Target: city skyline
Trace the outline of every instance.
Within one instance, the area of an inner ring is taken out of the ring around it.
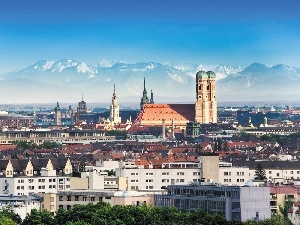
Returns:
[[[155,0],[150,2],[128,1],[84,1],[76,0],[71,2],[67,1],[42,1],[32,0],[28,1],[13,0],[0,2],[0,48],[2,52],[0,56],[0,74],[21,69],[41,59],[50,60],[58,60],[62,58],[69,58],[94,64],[99,63],[102,59],[117,61],[126,61],[133,63],[140,61],[173,62],[188,62],[202,64],[223,64],[247,66],[253,62],[259,62],[273,65],[279,63],[300,67],[298,59],[300,47],[299,17],[297,10],[300,6],[299,2],[291,0],[283,2],[261,1],[242,2],[234,0],[224,2],[218,1],[192,1],[186,2],[179,0],[168,2],[162,2]]]

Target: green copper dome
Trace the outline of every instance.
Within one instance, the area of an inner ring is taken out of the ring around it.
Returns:
[[[207,72],[200,70],[202,71],[197,72],[196,76],[198,79],[201,78],[207,79],[208,78],[216,78],[216,77],[215,73],[211,71],[207,71]]]

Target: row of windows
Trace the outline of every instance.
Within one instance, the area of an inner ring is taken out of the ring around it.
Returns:
[[[152,172],[147,172],[146,174],[147,176],[151,176],[155,174]],[[161,173],[162,175],[163,176],[169,175],[169,172],[163,172]],[[138,172],[134,172],[130,174],[133,176],[138,175]],[[177,175],[184,175],[184,172],[177,172]],[[200,175],[200,172],[193,172],[193,175]]]
[[[226,183],[231,182],[231,179],[224,179],[225,184]],[[243,179],[237,179],[236,183],[237,182],[245,182],[245,180]]]
[[[66,196],[66,200],[69,201],[88,201],[88,200],[92,202],[96,201],[96,197],[94,196],[89,196],[91,197],[85,196],[80,196],[77,195],[73,196]],[[99,202],[102,202],[103,200],[103,198],[108,199],[108,200],[112,198],[110,197],[100,197],[98,198]],[[64,201],[64,196],[59,196],[59,201]]]
[[[243,176],[246,174],[243,172],[237,172],[237,176]],[[224,176],[231,176],[231,172],[224,172]]]

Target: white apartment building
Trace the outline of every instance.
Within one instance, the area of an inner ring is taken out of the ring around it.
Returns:
[[[45,171],[41,171],[41,176],[27,177],[29,176],[6,177],[5,178],[1,177],[0,179],[0,183],[2,183],[2,188],[0,191],[0,193],[4,194],[23,195],[28,196],[35,193],[56,193],[59,191],[70,190],[70,177],[66,176],[57,176],[55,170],[51,171]]]
[[[260,161],[262,164],[266,173],[267,180],[273,183],[279,183],[283,182],[284,183],[295,182],[296,180],[300,180],[300,165],[298,161],[293,162],[275,161]],[[220,162],[219,167],[219,183],[224,184],[230,184],[242,186],[249,180],[254,178],[255,174],[255,168],[259,161],[255,162],[251,162],[251,164],[243,167],[233,166],[232,163],[228,163]]]
[[[219,183],[226,185],[230,185],[231,184],[241,186],[243,186],[248,180],[253,179],[255,171],[250,171],[249,167],[234,167],[233,168],[232,163],[226,163],[220,162],[219,171]]]
[[[158,169],[152,168],[120,168],[116,169],[116,176],[124,177],[128,177],[128,190],[143,190],[158,189],[162,189],[171,184],[188,184],[191,182],[200,182],[202,177],[199,163],[186,162],[184,163],[177,163],[163,164],[164,168],[156,168]]]
[[[199,156],[199,162],[185,162],[163,163],[159,167],[151,165],[146,166],[136,165],[132,162],[124,162],[120,163],[120,167],[116,169],[116,177],[126,177],[128,180],[128,190],[140,190],[165,189],[168,185],[175,184],[188,184],[197,182],[201,182],[201,179],[205,178],[212,182],[219,182],[219,172],[218,167],[219,160],[218,156],[214,155],[208,156]]]
[[[70,187],[70,178],[68,174],[72,174],[72,166],[69,159],[65,158],[61,159],[54,158],[56,159],[34,159],[30,160],[26,159],[18,160],[19,159],[4,160],[0,160],[0,186],[2,187],[0,190],[0,194],[24,195],[28,196],[34,193],[56,193],[59,191],[68,190]]]

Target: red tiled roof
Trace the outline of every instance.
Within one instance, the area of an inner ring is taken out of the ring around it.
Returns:
[[[13,150],[16,148],[16,145],[0,145],[0,151]]]
[[[175,127],[176,125],[185,126],[187,122],[196,120],[195,119],[195,104],[146,104],[143,109],[139,114],[134,124],[139,125],[161,125],[164,118],[165,122],[166,127],[167,126],[171,126],[172,124],[172,120],[174,120]]]
[[[150,162],[148,160],[142,159],[138,159],[136,160],[135,161],[135,165],[150,165]]]
[[[291,185],[287,186],[278,186],[270,187],[270,193],[275,194],[289,194],[300,193],[300,189],[294,186],[290,186]]]

